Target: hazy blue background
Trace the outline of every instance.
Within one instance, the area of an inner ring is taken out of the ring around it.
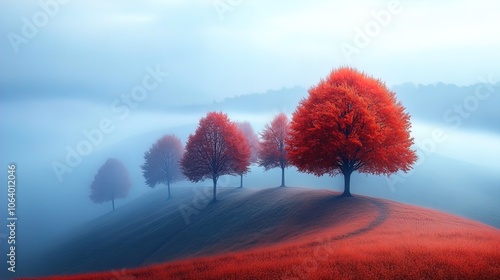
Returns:
[[[440,209],[458,214],[500,227],[500,61],[500,38],[498,34],[500,1],[399,1],[401,9],[357,54],[347,57],[342,53],[341,44],[352,44],[358,31],[375,22],[373,14],[385,9],[390,1],[312,1],[297,3],[286,1],[236,1],[222,14],[216,9],[231,1],[70,1],[60,7],[27,43],[13,47],[10,40],[14,34],[21,36],[25,18],[30,21],[43,10],[38,1],[1,0],[0,8],[0,171],[2,185],[6,186],[7,163],[16,163],[18,180],[18,247],[26,256],[35,245],[43,243],[71,227],[108,212],[111,205],[95,205],[88,198],[90,184],[97,170],[109,156],[124,161],[134,184],[129,197],[116,203],[118,207],[152,190],[145,186],[140,171],[143,153],[160,136],[166,133],[177,133],[183,141],[195,129],[198,119],[211,110],[224,110],[234,120],[251,122],[258,131],[278,112],[292,113],[298,101],[307,95],[307,90],[336,67],[349,65],[385,81],[412,114],[415,147],[421,159],[410,176],[391,178],[358,175],[352,180],[352,191]],[[115,127],[71,173],[65,173],[61,183],[50,166],[55,162],[64,163],[68,146],[74,149],[85,138],[82,131],[96,129],[103,118],[112,120]],[[149,66],[170,74],[125,116],[113,109],[113,104],[123,105],[121,98],[143,82]],[[316,178],[310,175],[296,174],[290,168],[287,183],[292,186],[323,187],[340,191],[342,178]],[[246,177],[250,187],[270,187],[278,185],[279,170],[263,173],[259,167]],[[442,129],[446,140],[432,148],[428,143],[435,129]],[[0,219],[5,220],[7,191],[5,186],[0,202]],[[455,111],[456,106],[468,106],[467,116]],[[5,241],[0,234],[1,255],[4,256]],[[482,100],[476,99],[475,92],[489,94]],[[227,186],[238,185],[238,179],[230,179]],[[24,269],[21,258],[19,269]]]
[[[440,82],[464,85],[478,83],[480,76],[498,73],[500,38],[498,34],[500,2],[492,0],[478,2],[470,1],[423,1],[401,0],[398,14],[392,14],[391,19],[360,53],[352,56],[350,61],[343,55],[340,47],[342,43],[352,44],[357,28],[364,30],[374,19],[372,14],[386,9],[391,0],[377,1],[280,1],[246,0],[144,1],[68,1],[27,44],[20,44],[19,52],[15,54],[7,37],[10,32],[20,35],[24,16],[30,20],[41,8],[37,1],[2,0],[0,5],[1,33],[2,87],[24,95],[39,96],[42,91],[45,97],[61,95],[60,90],[67,96],[85,96],[87,100],[102,100],[127,91],[141,79],[146,66],[159,64],[172,75],[155,99],[167,103],[193,103],[193,95],[197,102],[210,102],[214,99],[299,85],[308,88],[335,66],[349,64],[383,79],[390,85],[410,82],[425,84]],[[219,18],[215,3],[237,3]]]

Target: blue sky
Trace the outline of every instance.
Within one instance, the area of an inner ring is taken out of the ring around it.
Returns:
[[[441,82],[461,85],[479,83],[481,76],[493,75],[497,81],[500,68],[500,39],[498,35],[500,2],[491,0],[479,1],[303,1],[299,2],[254,0],[164,1],[96,1],[58,0],[24,1],[2,0],[0,7],[1,60],[0,83],[4,92],[22,89],[23,94],[65,95],[82,96],[89,99],[116,95],[133,87],[144,75],[145,67],[158,65],[170,74],[168,81],[161,85],[162,98],[171,104],[206,103],[226,97],[298,85],[307,88],[316,83],[332,69],[344,65],[352,65],[392,85],[407,82],[426,84]],[[27,38],[23,32],[27,21],[35,25],[37,30]],[[19,37],[26,39],[20,44]]]

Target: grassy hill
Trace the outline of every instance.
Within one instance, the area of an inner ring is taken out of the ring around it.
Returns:
[[[36,275],[60,275],[104,271],[108,272],[57,278],[62,279],[302,279],[307,276],[311,279],[361,278],[368,279],[389,278],[393,279],[424,278],[494,279],[500,276],[500,230],[479,223],[436,211],[368,197],[339,198],[335,192],[300,188],[276,188],[260,190],[227,188],[220,191],[219,202],[207,205],[202,189],[196,192],[178,187],[173,189],[174,199],[166,201],[164,190],[159,190],[97,219],[83,227],[40,260]],[[187,208],[193,212],[186,220]]]

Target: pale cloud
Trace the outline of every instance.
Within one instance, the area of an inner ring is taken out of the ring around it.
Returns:
[[[381,42],[389,51],[396,51],[400,53],[409,52],[434,50],[441,51],[446,48],[452,49],[465,47],[476,48],[500,47],[500,36],[496,36],[496,30],[500,25],[500,19],[497,15],[500,8],[500,2],[496,1],[484,1],[479,4],[479,2],[465,1],[447,1],[438,5],[427,5],[424,3],[409,3],[404,12],[397,18],[397,22],[387,30],[387,40]]]
[[[149,23],[155,20],[157,17],[153,15],[141,14],[132,14],[120,13],[118,14],[112,14],[110,15],[106,18],[108,22],[112,24],[129,25],[140,24],[145,23]]]
[[[210,102],[234,95],[298,85],[307,88],[324,76],[333,68],[349,64],[384,80],[390,85],[406,82],[429,84],[440,81],[449,83],[470,84],[478,82],[476,77],[500,72],[499,60],[500,36],[495,36],[500,22],[497,12],[500,8],[500,2],[491,0],[478,2],[468,1],[422,1],[400,0],[401,12],[391,16],[390,23],[351,59],[346,59],[339,46],[343,43],[352,43],[358,29],[363,30],[374,18],[373,14],[385,9],[394,0],[362,1],[241,1],[225,13],[223,22],[219,18],[212,0],[186,1],[71,1],[26,45],[22,45],[20,55],[3,51],[2,60],[7,67],[24,71],[0,71],[0,81],[35,81],[42,80],[48,84],[89,84],[99,88],[131,85],[146,65],[161,63],[172,71],[172,89],[185,89],[184,102],[189,94],[196,95],[195,102]],[[23,16],[30,17],[37,8],[37,1],[29,4],[13,1],[1,3],[5,7],[0,14],[6,25],[0,27],[1,34],[21,30]],[[1,47],[10,51],[9,41],[3,40]]]

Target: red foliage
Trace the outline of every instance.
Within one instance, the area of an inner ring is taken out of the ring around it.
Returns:
[[[282,171],[282,181],[281,186],[285,186],[284,169],[289,166],[287,154],[287,139],[290,132],[290,128],[288,118],[285,113],[280,113],[271,121],[271,123],[266,125],[261,135],[262,141],[260,142],[259,161],[258,160],[259,166],[264,167],[266,171],[273,168],[279,167]]]
[[[245,251],[214,256],[176,261],[140,268],[82,275],[42,278],[59,280],[156,279],[499,279],[500,273],[500,235],[497,229],[464,219],[430,210],[388,202],[379,202],[372,205],[349,202],[344,204],[348,207],[345,215],[364,209],[355,217],[349,216],[347,221],[329,223],[322,231],[307,235],[303,233],[296,239],[283,243]],[[384,206],[389,214],[387,217],[378,213],[380,206]],[[346,217],[336,216],[340,220]]]
[[[293,116],[289,141],[289,160],[297,167],[299,171],[311,173],[319,176],[326,174],[335,175],[341,172],[345,177],[345,186],[344,195],[350,196],[349,185],[351,173],[357,170],[362,173],[379,174],[390,174],[399,171],[408,171],[417,158],[415,152],[410,148],[414,141],[410,136],[410,116],[404,112],[405,108],[396,100],[395,96],[382,82],[350,68],[341,68],[332,72],[326,80],[321,80],[318,85],[310,89],[308,98],[301,101]]]
[[[181,160],[181,164],[184,175],[191,181],[198,182],[207,179],[212,179],[214,184],[213,195],[213,201],[216,201],[216,188],[218,178],[223,175],[237,175],[243,173],[248,169],[250,156],[250,149],[245,138],[242,133],[226,114],[214,112],[209,112],[206,117],[201,119],[197,129],[194,134],[190,135],[186,147],[186,152]]]
[[[131,187],[131,183],[129,179],[128,173],[124,165],[117,159],[110,158],[104,163],[98,171],[91,185],[91,192],[90,196],[91,200],[97,203],[112,201],[113,209],[114,211],[114,200],[118,198],[126,198]]]
[[[180,140],[174,135],[166,135],[157,140],[149,150],[144,155],[145,162],[141,167],[143,171],[143,175],[146,180],[147,185],[153,188],[158,184],[166,184],[168,188],[168,196],[170,199],[170,185],[175,182],[183,179],[184,177],[180,168],[180,161],[184,152],[184,148]]]

